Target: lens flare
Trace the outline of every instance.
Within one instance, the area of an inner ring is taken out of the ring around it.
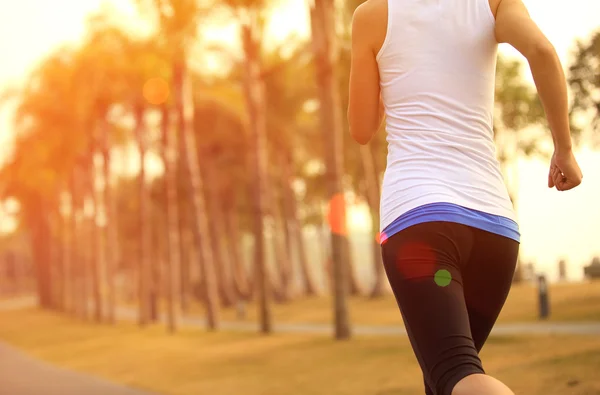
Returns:
[[[160,78],[152,78],[147,80],[143,88],[143,95],[147,102],[153,105],[159,105],[164,103],[168,100],[170,92],[169,85],[164,79]]]
[[[346,212],[346,204],[344,194],[338,193],[332,197],[329,203],[327,219],[332,233],[343,236],[347,235]]]
[[[376,236],[376,240],[378,244],[383,245],[388,239],[388,237],[386,233],[384,232],[378,232]]]
[[[397,255],[398,257],[396,264],[398,269],[402,274],[404,278],[414,280],[427,278],[431,279],[434,275],[434,271],[436,267],[436,255],[429,245],[423,242],[413,241],[401,245]]]
[[[438,286],[442,287],[446,287],[447,286],[451,283],[452,279],[451,273],[447,270],[443,269],[442,270],[438,270],[435,274],[434,280]]]

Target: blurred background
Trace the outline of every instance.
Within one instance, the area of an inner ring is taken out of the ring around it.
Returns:
[[[361,147],[349,138],[346,121],[352,12],[363,1],[295,0],[0,0],[0,323],[0,339],[52,363],[166,394],[278,394],[407,394],[420,392],[418,371],[406,339],[381,335],[402,333],[401,318],[383,272],[378,241],[380,183],[385,168],[387,148],[383,128],[368,146]],[[600,382],[589,369],[600,364],[600,342],[581,333],[600,334],[600,264],[600,172],[600,3],[583,0],[556,2],[525,0],[532,16],[556,47],[568,78],[573,134],[585,182],[575,190],[561,194],[546,187],[551,139],[527,64],[517,52],[502,45],[498,58],[495,131],[498,155],[520,222],[522,241],[519,265],[498,335],[487,351],[491,367],[514,386],[532,394],[600,394]],[[517,354],[529,347],[528,360],[505,357],[512,346]],[[181,361],[206,367],[203,374],[182,365]],[[138,355],[153,349],[152,365]],[[324,341],[329,333],[352,342]],[[558,330],[565,349],[554,347]],[[199,327],[219,332],[207,336]]]

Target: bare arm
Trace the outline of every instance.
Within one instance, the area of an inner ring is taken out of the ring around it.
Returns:
[[[373,40],[372,17],[367,2],[357,8],[353,16],[352,27],[351,68],[350,73],[348,118],[351,136],[359,143],[363,145],[369,142],[380,126],[383,118],[383,108],[380,97],[379,73],[374,50],[372,44]]]
[[[580,184],[583,176],[572,150],[572,144],[569,121],[567,87],[566,80],[563,69],[555,49],[531,18],[522,0],[501,0],[497,10],[495,33],[498,43],[508,43],[516,49],[528,60],[536,86],[548,120],[552,135],[555,149],[550,165],[550,170],[548,176],[548,187],[555,187],[561,191],[572,189]]]
[[[572,149],[568,111],[567,85],[563,69],[558,56],[553,46],[531,18],[525,6],[521,0],[502,0],[498,6],[496,18],[496,38],[499,43],[508,43],[516,49],[526,58],[529,63],[536,86],[547,117],[553,138],[555,149],[559,151]]]

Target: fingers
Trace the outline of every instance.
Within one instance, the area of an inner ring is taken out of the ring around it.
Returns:
[[[555,185],[552,177],[552,173],[553,172],[549,171],[548,176],[548,186],[549,188],[553,188]]]
[[[563,190],[562,188],[566,180],[565,179],[561,171],[556,167],[554,167],[551,172],[551,175],[553,183],[559,191]]]
[[[580,185],[581,183],[581,181],[575,180],[570,180],[565,178],[563,182],[561,183],[559,191],[565,191],[570,190]]]
[[[561,181],[560,189],[556,188],[560,191],[566,191],[571,189],[577,186],[567,180],[566,180],[562,182]]]

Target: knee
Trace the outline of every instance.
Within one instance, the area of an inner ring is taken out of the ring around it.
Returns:
[[[473,374],[465,377],[456,384],[452,390],[451,395],[514,395],[514,393],[504,384],[498,380],[490,376],[483,374]]]

